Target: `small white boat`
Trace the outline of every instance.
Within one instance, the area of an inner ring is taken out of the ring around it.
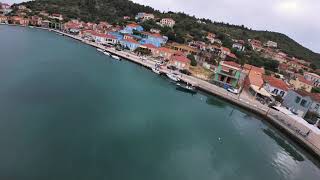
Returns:
[[[168,77],[172,80],[178,82],[176,81],[180,81],[180,79],[177,74],[169,73],[165,75],[167,75],[167,77]]]
[[[102,52],[104,52],[104,50],[99,48],[97,48],[97,51]]]
[[[111,55],[111,57],[117,60],[121,60],[119,59],[121,58],[115,55]]]
[[[102,52],[106,55],[109,56],[112,55],[110,53],[105,51],[106,52]]]
[[[161,74],[160,73],[159,69],[155,68],[152,68],[152,71],[157,74]]]

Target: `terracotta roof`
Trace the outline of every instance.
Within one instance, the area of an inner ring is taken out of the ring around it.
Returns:
[[[133,23],[126,25],[129,27],[133,27],[133,28],[137,27],[141,26],[140,25]]]
[[[312,82],[305,79],[302,75],[298,74],[295,75],[298,80],[299,81],[303,83],[308,85],[313,86],[313,83]]]
[[[283,80],[270,76],[264,76],[263,78],[265,82],[274,87],[278,88],[282,90],[288,91],[289,87],[290,86],[286,84]]]
[[[251,71],[248,76],[248,78],[251,86],[252,85],[259,87],[262,87],[264,83],[262,76],[263,75],[259,72],[255,71]]]
[[[300,95],[304,97],[309,96],[313,101],[320,102],[320,94],[318,93],[312,93],[302,90],[296,90],[295,92]]]
[[[171,58],[172,60],[181,62],[186,63],[190,63],[190,61],[187,57],[180,55],[173,55]]]
[[[229,48],[225,47],[220,47],[222,51],[231,52],[231,50]]]
[[[228,56],[232,58],[237,59],[236,55],[232,53],[231,53],[226,56]]]
[[[246,70],[248,74],[250,71],[255,71],[261,73],[262,74],[266,73],[265,72],[264,68],[260,68],[252,65],[246,64],[245,64],[243,68],[245,69],[243,70]]]
[[[157,47],[152,44],[146,44],[142,45],[149,49],[156,49]]]
[[[131,42],[129,43],[139,44],[136,40],[132,39],[126,39],[123,41]]]
[[[226,65],[231,66],[237,68],[239,68],[240,70],[241,67],[242,66],[236,63],[237,62],[229,61],[222,61],[222,65]]]
[[[157,49],[159,50],[159,51],[171,53],[176,52],[173,50],[165,47],[161,47]]]

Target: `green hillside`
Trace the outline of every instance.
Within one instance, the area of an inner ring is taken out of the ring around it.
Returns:
[[[190,37],[196,40],[202,40],[207,31],[216,33],[223,42],[226,47],[230,46],[230,39],[241,39],[246,40],[249,38],[254,38],[263,41],[271,40],[277,42],[281,50],[292,56],[310,61],[319,66],[320,66],[320,54],[315,53],[299,44],[297,42],[285,35],[280,33],[265,31],[258,31],[252,30],[243,26],[231,25],[230,24],[213,22],[207,19],[201,19],[201,21],[206,23],[197,23],[198,19],[183,13],[176,13],[170,12],[166,13],[162,13],[150,7],[134,3],[128,0],[35,0],[26,3],[22,3],[34,11],[38,11],[45,10],[50,13],[60,13],[69,18],[79,18],[84,21],[91,21],[96,22],[105,20],[111,23],[116,23],[122,21],[123,16],[129,16],[134,17],[139,12],[146,12],[153,13],[158,17],[170,17],[176,20],[177,23],[173,30],[169,29],[164,33],[172,40],[179,42],[187,41]],[[144,25],[149,26],[157,26],[151,22]]]

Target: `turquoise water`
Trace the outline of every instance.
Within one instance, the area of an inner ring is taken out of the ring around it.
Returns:
[[[83,180],[94,179],[123,180],[127,179],[134,180],[184,180],[188,179],[217,180],[248,180],[295,179],[314,180],[320,177],[319,163],[276,130],[252,114],[229,104],[215,97],[202,93],[193,96],[176,90],[174,85],[165,78],[157,76],[149,70],[126,61],[115,61],[98,52],[93,48],[71,39],[47,31],[17,27],[0,26],[0,161],[0,179],[15,179],[31,180],[38,179]]]

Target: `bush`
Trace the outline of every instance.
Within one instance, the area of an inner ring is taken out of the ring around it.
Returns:
[[[318,121],[318,113],[317,112],[309,111],[308,111],[305,117],[305,119],[308,123],[313,125],[317,123],[316,122]]]
[[[194,57],[194,56],[190,54],[186,57],[191,60],[191,66],[197,66],[197,62]]]

